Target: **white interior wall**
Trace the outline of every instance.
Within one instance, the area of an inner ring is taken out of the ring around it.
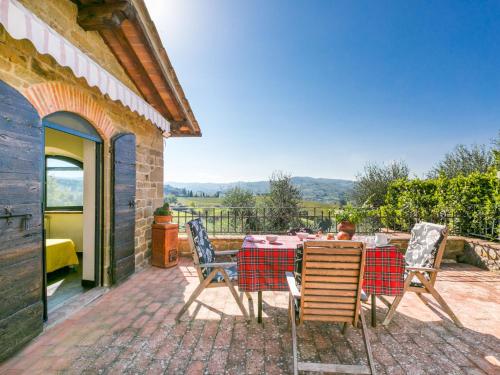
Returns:
[[[82,280],[95,281],[95,217],[96,209],[95,205],[96,197],[95,193],[96,181],[96,146],[93,141],[83,140],[83,154],[84,186],[83,209],[83,269]]]

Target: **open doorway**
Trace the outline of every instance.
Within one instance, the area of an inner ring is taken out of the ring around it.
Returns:
[[[75,114],[67,112],[57,112],[43,119],[45,134],[45,149],[44,220],[45,246],[44,250],[45,318],[53,311],[74,297],[100,284],[101,266],[101,166],[102,140],[90,123]]]

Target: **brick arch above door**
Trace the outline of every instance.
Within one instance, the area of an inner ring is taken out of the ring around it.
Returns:
[[[57,82],[34,84],[24,91],[26,97],[37,110],[41,118],[55,112],[62,111],[72,112],[83,117],[91,123],[104,140],[109,140],[114,133],[114,129],[112,121],[102,108],[92,97],[92,96],[76,86]]]

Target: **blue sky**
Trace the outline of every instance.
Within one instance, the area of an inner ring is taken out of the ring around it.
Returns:
[[[209,0],[145,0],[203,132],[203,138],[171,138],[166,141],[165,158],[165,180],[215,182],[266,179],[276,169],[299,176],[352,179],[369,162],[407,161],[413,174],[421,176],[457,144],[489,143],[500,128],[500,1],[347,1]]]

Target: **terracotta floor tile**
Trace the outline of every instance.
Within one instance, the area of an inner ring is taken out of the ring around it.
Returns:
[[[289,374],[292,366],[290,329],[287,324],[287,294],[280,292],[264,292],[264,325],[257,325],[254,315],[250,323],[246,323],[231,294],[224,288],[211,289],[203,293],[178,325],[174,320],[176,313],[198,284],[198,277],[189,259],[182,259],[178,267],[171,269],[149,268],[136,274],[124,283],[69,318],[47,329],[20,352],[0,366],[0,374],[37,373],[98,373],[121,374],[126,373],[225,374]],[[368,328],[377,369],[380,374],[500,374],[500,275],[462,264],[444,265],[436,286],[466,327],[458,329],[442,311],[437,303],[429,296],[429,308],[414,295],[405,296],[390,327]],[[301,359],[351,363],[366,363],[361,330],[351,327],[344,336],[338,326],[306,323],[299,330]],[[257,309],[255,292],[250,306],[243,293],[239,293],[246,307],[255,313]],[[384,304],[378,303],[378,320],[380,324],[387,310]],[[369,324],[369,310],[366,314]]]

